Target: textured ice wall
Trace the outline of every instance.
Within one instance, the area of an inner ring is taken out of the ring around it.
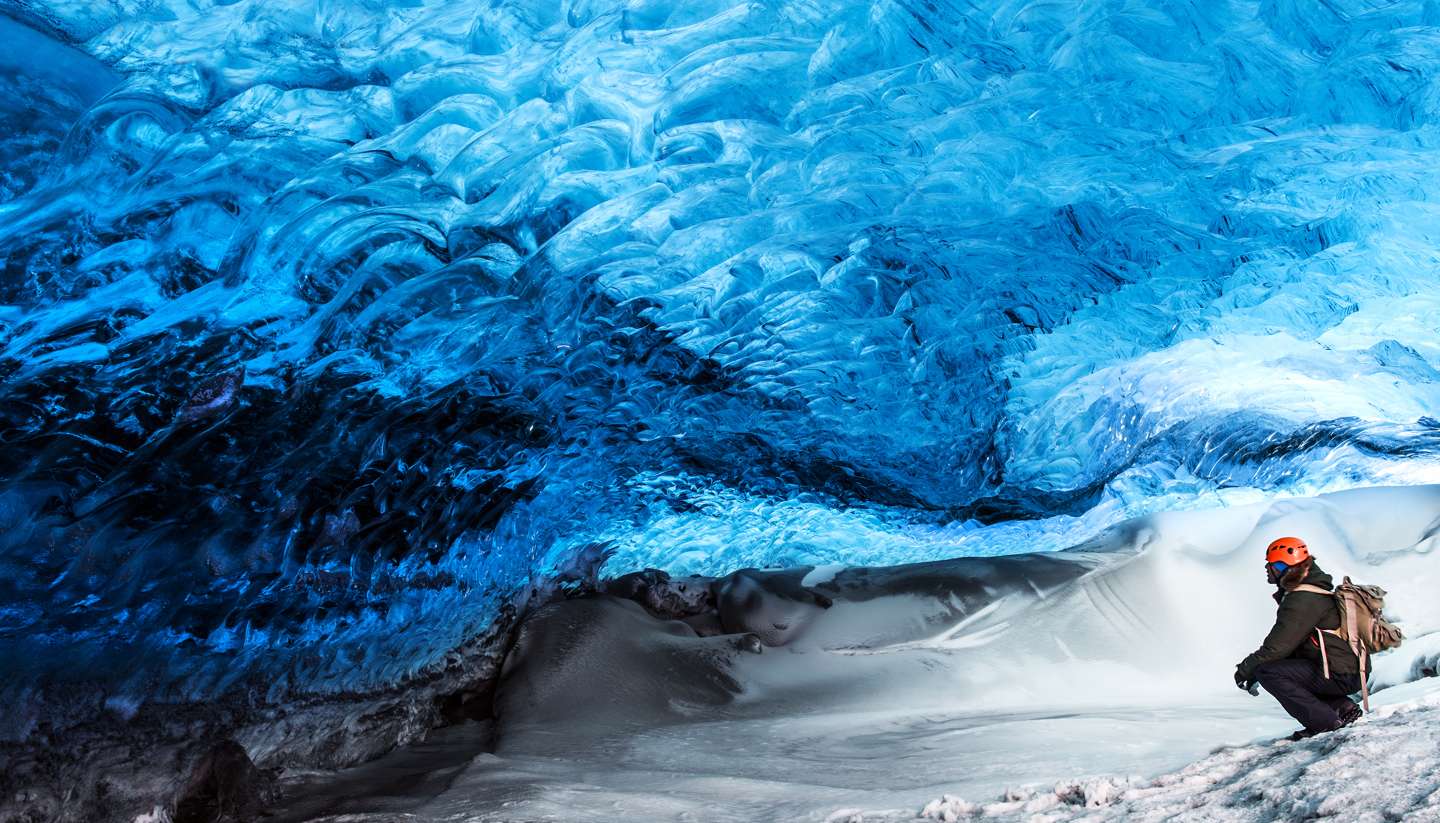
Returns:
[[[1439,480],[1440,214],[1428,197],[1440,181],[1440,6],[1432,2],[1269,0],[1262,2],[551,2],[37,2],[9,0],[0,81],[0,640],[7,703],[81,670],[125,694],[207,696],[242,682],[268,695],[386,685],[440,658],[526,583],[586,574],[608,551],[614,572],[645,564],[708,573],[756,563],[882,562],[1060,546],[1128,513],[1263,494]]]

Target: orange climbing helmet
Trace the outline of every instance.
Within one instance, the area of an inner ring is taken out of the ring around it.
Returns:
[[[1310,554],[1306,545],[1301,539],[1291,536],[1279,538],[1270,543],[1266,551],[1266,564],[1281,562],[1289,566],[1295,566],[1310,558]]]

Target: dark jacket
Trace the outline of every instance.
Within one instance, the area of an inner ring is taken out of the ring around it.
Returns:
[[[1253,680],[1256,668],[1264,663],[1289,658],[1301,658],[1321,663],[1320,651],[1316,637],[1316,629],[1337,629],[1340,624],[1340,612],[1333,596],[1310,592],[1293,590],[1297,585],[1306,584],[1333,590],[1332,577],[1324,572],[1312,560],[1293,569],[1281,581],[1274,597],[1279,605],[1276,621],[1259,648],[1244,659],[1238,666],[1238,672],[1245,680]],[[1345,641],[1331,634],[1324,634],[1331,673],[1359,674],[1358,660]]]

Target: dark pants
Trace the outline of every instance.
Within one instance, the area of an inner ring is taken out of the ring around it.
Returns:
[[[1347,696],[1361,689],[1359,674],[1351,673],[1344,674],[1333,672],[1330,679],[1324,678],[1321,664],[1302,659],[1291,658],[1263,664],[1256,668],[1255,677],[1261,686],[1278,701],[1285,710],[1308,730],[1314,732],[1330,731],[1340,726],[1340,712],[1355,705]]]

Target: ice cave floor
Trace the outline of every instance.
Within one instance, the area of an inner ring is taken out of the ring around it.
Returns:
[[[848,821],[932,819],[1272,821],[1334,816],[1347,820],[1440,820],[1440,678],[1428,677],[1439,649],[1440,603],[1434,598],[1440,491],[1432,487],[1363,490],[1209,512],[1169,513],[1127,523],[1067,552],[877,569],[797,570],[739,576],[720,597],[722,633],[659,617],[633,600],[598,597],[553,604],[527,621],[500,682],[494,728],[473,724],[442,730],[425,743],[340,775],[288,775],[290,802],[278,819],[342,821]],[[1375,711],[1353,728],[1299,743],[1278,740],[1295,726],[1270,699],[1234,690],[1230,669],[1261,637],[1273,613],[1256,551],[1277,532],[1304,533],[1330,572],[1384,585],[1410,640],[1377,663]]]

